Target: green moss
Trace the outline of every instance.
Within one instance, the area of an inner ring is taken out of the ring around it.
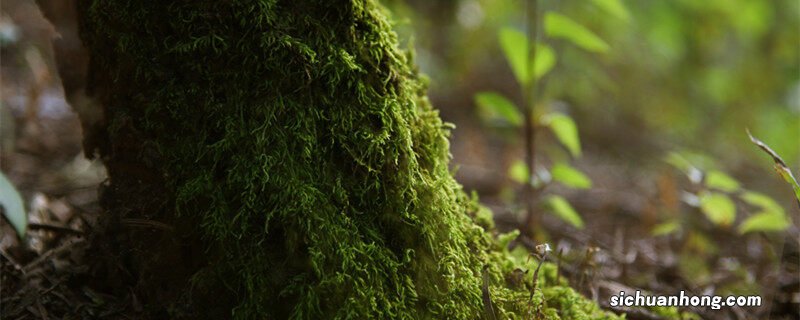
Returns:
[[[529,312],[538,312],[550,319],[615,318],[567,287],[557,286],[542,272],[537,293],[528,301],[533,278],[509,285],[507,278],[518,268],[529,269],[493,237],[490,213],[467,197],[449,172],[448,129],[425,97],[426,83],[414,67],[409,54],[399,49],[385,12],[372,1],[83,1],[83,38],[92,53],[92,85],[105,106],[109,144],[100,149],[110,171],[112,190],[134,190],[124,196],[149,205],[115,205],[112,209],[177,224],[180,230],[197,230],[206,247],[189,286],[164,289],[180,291],[180,300],[169,301],[172,318],[196,308],[225,309],[225,302],[203,306],[199,296],[232,297],[232,316],[237,319],[276,318],[474,319],[488,316],[484,302],[484,266],[488,291],[499,318],[526,318]],[[163,182],[165,193],[149,200],[125,178],[131,167],[141,168],[152,181]],[[148,248],[152,260],[158,249]]]

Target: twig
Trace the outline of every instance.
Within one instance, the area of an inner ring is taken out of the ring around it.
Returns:
[[[61,232],[80,235],[84,234],[84,232],[80,230],[73,229],[65,226],[61,226],[52,224],[40,223],[29,223],[28,225],[29,229],[34,230],[43,230],[50,231]]]
[[[48,251],[43,254],[23,267],[23,272],[30,271],[34,267],[46,260],[52,256],[68,250],[75,245],[85,243],[85,240],[79,240],[74,242],[69,242],[57,248]]]
[[[35,302],[37,308],[40,316],[43,319],[47,320],[49,319],[49,315],[46,310],[41,303],[40,299],[38,297]]]
[[[15,268],[23,273],[23,276],[25,273],[23,267],[9,254],[4,250],[6,249],[0,249],[0,255],[1,255],[12,264]]]
[[[161,222],[150,220],[135,218],[121,218],[121,223],[126,225],[140,227],[151,227],[162,230],[170,232],[174,231],[173,227]]]
[[[531,291],[529,298],[529,306],[532,306],[533,298],[537,289],[538,285],[538,275],[541,267],[546,260],[548,255],[548,252],[551,251],[549,244],[540,244],[535,247],[536,249],[535,253],[528,256],[528,260],[530,257],[535,255],[539,260],[539,262],[533,274],[533,281]],[[540,313],[541,309],[537,307],[536,313]]]
[[[482,274],[483,283],[482,290],[482,294],[486,316],[491,320],[496,320],[497,318],[493,302],[491,299],[491,295],[489,291],[489,278],[487,270],[489,265],[485,265],[483,269]]]

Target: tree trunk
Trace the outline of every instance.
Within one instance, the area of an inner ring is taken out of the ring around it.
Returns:
[[[108,257],[105,276],[125,283],[108,285],[117,289],[133,283],[152,317],[188,318],[295,319],[343,318],[408,319],[458,319],[531,317],[531,312],[553,319],[558,311],[562,316],[609,316],[568,288],[553,286],[555,269],[547,264],[537,285],[541,290],[529,301],[533,280],[508,280],[524,262],[524,255],[513,256],[491,236],[492,220],[461,189],[449,172],[448,129],[427,101],[425,80],[417,73],[409,53],[400,49],[384,10],[371,1],[80,1],[78,7],[81,35],[90,57],[85,92],[102,106],[102,120],[94,119],[89,154],[97,152],[108,169],[109,177],[101,199],[108,218],[101,231],[97,254]]]

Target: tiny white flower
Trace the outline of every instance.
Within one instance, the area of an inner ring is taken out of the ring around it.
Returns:
[[[549,244],[550,243],[545,243],[536,246],[536,250],[539,255],[544,255],[553,250],[551,248]]]

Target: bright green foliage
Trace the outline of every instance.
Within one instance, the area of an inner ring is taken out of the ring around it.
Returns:
[[[553,68],[556,62],[556,56],[554,50],[548,45],[541,43],[537,43],[535,57],[534,61],[529,61],[529,48],[530,44],[527,36],[523,33],[512,28],[507,27],[501,29],[498,35],[499,41],[507,62],[508,62],[517,80],[524,89],[534,78],[539,79]]]
[[[680,170],[688,176],[692,170],[693,171],[698,170],[694,165],[678,152],[670,152],[663,160],[676,168]]]
[[[531,174],[529,168],[524,162],[520,160],[515,160],[510,166],[508,170],[508,176],[513,180],[519,183],[527,183],[531,180],[529,179]]]
[[[753,207],[758,209],[741,222],[738,227],[739,233],[743,234],[751,232],[774,232],[783,231],[791,225],[791,220],[782,207],[771,198],[763,194],[743,189],[738,181],[722,171],[714,169],[715,165],[707,161],[702,167],[709,168],[705,174],[692,163],[704,159],[695,154],[671,152],[664,160],[686,174],[689,179],[699,187],[700,191],[693,191],[699,201],[689,201],[688,204],[698,206],[708,219],[716,225],[726,227],[730,226],[736,218],[737,208],[731,197],[736,197]],[[669,234],[679,230],[677,222],[673,221],[661,224],[651,232],[655,235]],[[755,143],[776,159],[776,168],[782,165],[782,160],[770,149],[760,141],[751,137]],[[687,157],[694,158],[690,162]]]
[[[758,212],[743,221],[738,228],[741,233],[761,231],[783,231],[791,225],[791,221],[785,213],[784,209],[771,198],[765,195],[755,192],[748,191],[741,196],[742,200],[753,206],[759,208]]]
[[[738,229],[740,233],[759,232],[783,231],[791,225],[791,222],[785,214],[778,214],[770,212],[760,212],[744,220]]]
[[[630,14],[628,10],[622,1],[623,0],[591,0],[594,4],[611,15],[617,18],[627,22],[630,20]]]
[[[94,75],[109,81],[101,83],[110,141],[117,141],[107,153],[111,159],[133,144],[145,146],[128,163],[145,163],[153,176],[163,178],[171,195],[160,211],[184,226],[195,223],[207,245],[205,261],[182,296],[186,301],[166,301],[174,306],[191,305],[195,296],[233,297],[236,306],[220,304],[197,306],[210,309],[231,307],[235,319],[477,319],[485,316],[482,269],[487,268],[489,292],[499,318],[528,318],[530,281],[510,286],[505,277],[521,265],[485,230],[488,213],[464,194],[448,169],[447,127],[425,97],[426,84],[413,66],[410,54],[397,48],[397,40],[382,9],[372,1],[195,1],[191,2],[127,1],[90,1],[82,4],[84,39],[92,54]],[[546,265],[533,306],[546,299],[546,319],[614,319],[575,291],[547,279],[556,266]],[[180,308],[169,317],[181,318]],[[118,183],[111,167],[112,183]]]
[[[480,92],[475,97],[475,101],[479,108],[480,113],[484,119],[499,119],[514,126],[518,126],[522,125],[523,117],[515,104],[500,94],[493,92]]]
[[[581,155],[581,147],[578,133],[577,126],[570,116],[559,113],[551,113],[544,116],[542,120],[542,124],[549,127],[552,130],[556,137],[567,149],[575,158]]]
[[[578,189],[586,189],[591,188],[592,182],[584,173],[565,163],[555,163],[551,169],[551,173],[553,180],[557,181],[567,186]]]
[[[507,61],[509,64],[518,82],[524,86],[526,84],[530,81],[530,76],[528,59],[529,55],[529,41],[525,34],[512,28],[502,28],[499,33],[499,40]]]
[[[731,177],[725,173],[717,170],[711,170],[706,174],[705,183],[707,187],[716,189],[727,192],[732,192],[738,190],[740,186],[738,181]]]
[[[536,57],[533,66],[534,70],[533,74],[536,79],[540,78],[546,74],[555,66],[557,58],[554,50],[550,46],[541,43],[537,43],[536,52]]]
[[[15,229],[20,237],[24,237],[27,227],[27,214],[24,208],[22,199],[19,193],[2,172],[0,172],[0,207],[2,207],[4,215]]]
[[[574,227],[580,229],[584,228],[584,223],[581,217],[569,203],[567,200],[560,196],[556,195],[550,195],[546,200],[551,213],[568,223]]]
[[[609,45],[604,41],[588,29],[569,18],[560,14],[552,12],[548,12],[545,16],[544,21],[545,31],[548,36],[555,38],[567,39],[576,45],[588,51],[602,53],[609,51]]]
[[[659,236],[668,235],[677,232],[680,228],[680,224],[676,221],[670,221],[668,222],[662,223],[655,226],[651,232],[652,236]]]
[[[759,208],[765,212],[783,214],[784,212],[783,208],[770,197],[766,195],[756,192],[750,191],[746,191],[740,196],[742,200],[751,205]]]
[[[735,218],[736,212],[736,207],[732,200],[726,194],[712,192],[701,195],[700,200],[700,207],[710,221],[717,225],[727,226],[731,224]]]

